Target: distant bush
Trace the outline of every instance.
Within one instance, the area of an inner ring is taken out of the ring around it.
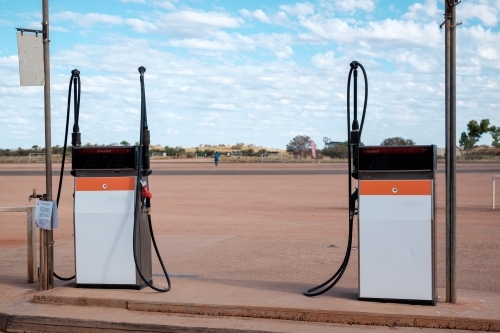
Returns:
[[[322,155],[328,156],[332,158],[340,158],[338,159],[347,158],[348,156],[348,146],[347,142],[345,142],[341,144],[334,147],[328,148],[324,148],[321,152]]]

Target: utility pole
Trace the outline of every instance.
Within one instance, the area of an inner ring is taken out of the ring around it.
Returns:
[[[446,302],[451,303],[457,303],[456,286],[456,26],[462,23],[456,23],[456,7],[462,0],[444,0],[445,10],[445,20],[443,24],[445,25],[445,91],[446,151],[446,254]]]
[[[51,112],[50,89],[50,76],[49,27],[48,0],[42,0],[42,5],[43,17],[42,21],[43,41],[44,80],[44,105],[45,127],[45,148],[46,158],[45,162],[46,172],[46,192],[44,200],[48,201],[52,201],[52,172],[51,149]],[[51,226],[51,230],[46,230],[40,229],[40,290],[47,290],[54,288],[54,278],[53,274],[54,270],[53,251],[53,231]]]

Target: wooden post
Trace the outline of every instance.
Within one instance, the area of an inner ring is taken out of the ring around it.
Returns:
[[[33,215],[34,211],[33,207],[27,207],[27,257],[28,283],[34,283],[36,278],[35,273],[37,269],[36,248],[36,229],[34,225],[34,220]]]
[[[500,175],[494,175],[492,181],[492,209],[495,209],[495,184],[497,179],[500,179]]]

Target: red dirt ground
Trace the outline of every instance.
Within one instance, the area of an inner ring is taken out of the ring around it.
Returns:
[[[347,175],[327,175],[317,174],[295,175],[154,175],[150,176],[150,188],[153,195],[153,225],[164,261],[170,274],[193,274],[208,278],[300,282],[314,284],[322,282],[334,273],[344,256],[347,234]],[[500,164],[464,164],[457,165],[459,170],[478,170],[474,172],[457,174],[457,288],[500,292],[500,198],[496,199],[498,210],[492,210],[492,175],[500,173]],[[73,177],[65,177],[59,211],[60,227],[54,233],[57,271],[59,275],[73,274],[73,261],[72,238],[73,233],[72,208]],[[44,192],[46,179],[42,176],[0,176],[0,206],[29,206],[28,197],[35,187],[40,194]],[[0,249],[26,246],[26,218],[24,213],[0,213]],[[220,163],[218,170],[347,170],[343,164],[283,163]],[[440,172],[437,176],[438,270],[438,287],[445,287],[445,175]],[[152,170],[215,170],[212,163],[185,163],[153,161]],[[344,285],[357,285],[357,255],[353,254],[348,269],[340,282]],[[0,171],[19,170],[43,170],[44,164],[0,164]],[[56,196],[58,178],[54,177],[54,199]],[[153,270],[156,274],[161,272],[158,264],[154,264]],[[500,197],[500,184],[497,184],[497,197]],[[357,245],[356,231],[353,246]],[[59,164],[52,167],[57,171]]]

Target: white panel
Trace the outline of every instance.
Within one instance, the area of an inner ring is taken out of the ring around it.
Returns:
[[[360,195],[359,200],[359,219],[370,219],[379,220],[392,219],[401,220],[410,219],[417,220],[432,219],[432,196],[428,195]]]
[[[359,297],[416,300],[432,300],[432,230],[431,217],[432,211],[431,196],[361,196],[359,206],[359,274],[360,284]]]
[[[134,190],[127,191],[121,190],[119,191],[76,191],[75,198],[75,212],[82,213],[86,213],[90,212],[95,213],[129,213],[134,211]],[[78,196],[78,200],[76,200],[76,195]]]
[[[133,256],[134,191],[75,191],[75,238],[76,282],[80,284],[136,284],[136,271]]]
[[[42,41],[43,37],[40,33],[37,35],[33,33],[22,33],[18,32],[17,35],[20,83],[21,86],[44,86],[45,80],[45,74],[43,60],[43,48]]]

